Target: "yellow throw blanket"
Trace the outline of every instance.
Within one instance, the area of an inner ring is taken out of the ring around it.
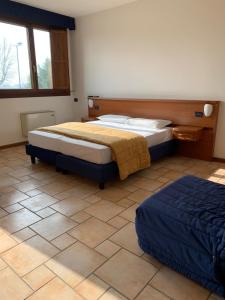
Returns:
[[[83,140],[95,143],[104,145],[110,147],[112,151],[112,159],[117,162],[119,170],[121,180],[125,179],[131,174],[139,170],[146,168],[150,166],[150,155],[149,153],[146,139],[142,136],[134,133],[122,130],[111,128],[101,126],[92,124],[76,122],[72,122],[68,123],[60,124],[59,125],[40,128],[37,130],[59,134],[72,138]]]

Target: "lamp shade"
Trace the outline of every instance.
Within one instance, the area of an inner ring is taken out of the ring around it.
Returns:
[[[89,108],[93,108],[94,105],[94,101],[92,99],[88,99],[88,104]]]
[[[204,113],[205,117],[210,117],[212,115],[213,111],[213,105],[211,104],[205,104],[204,107]]]

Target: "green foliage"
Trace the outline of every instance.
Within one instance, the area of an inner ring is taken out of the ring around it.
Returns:
[[[51,71],[52,73],[51,66],[51,62],[49,58],[46,58],[46,59],[42,65],[38,65],[37,67],[38,75],[38,84],[40,89],[51,89],[52,87],[52,78]]]

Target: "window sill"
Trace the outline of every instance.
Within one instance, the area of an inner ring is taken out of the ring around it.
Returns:
[[[42,97],[61,96],[70,96],[70,90],[65,89],[43,90],[37,90],[28,89],[24,90],[0,90],[0,98],[17,98],[36,97]]]

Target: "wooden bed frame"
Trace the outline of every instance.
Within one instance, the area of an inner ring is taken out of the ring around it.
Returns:
[[[136,99],[128,99],[118,98],[120,99],[111,98],[89,97],[89,99],[93,101],[93,107],[89,107],[89,116],[93,118],[105,114],[121,114],[128,115],[132,117],[154,118],[163,119],[168,119],[172,121],[174,126],[194,126],[202,128],[201,138],[196,142],[182,141],[178,141],[177,152],[181,155],[187,156],[198,159],[209,160],[213,160],[214,147],[217,128],[217,123],[220,103],[219,101],[201,100],[182,100]],[[213,114],[209,117],[204,117],[204,104],[213,104]]]

